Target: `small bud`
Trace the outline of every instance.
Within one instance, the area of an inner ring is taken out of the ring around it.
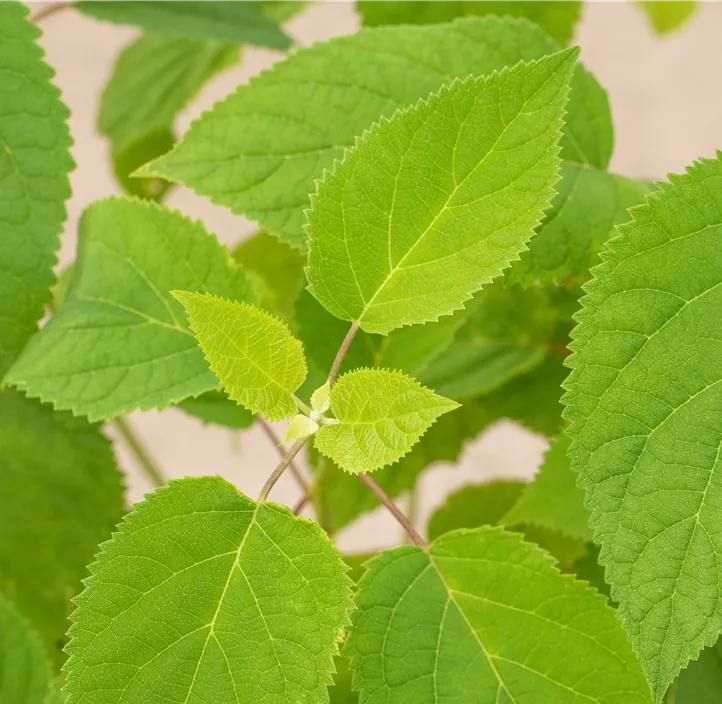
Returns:
[[[282,444],[292,440],[304,438],[314,434],[319,428],[319,424],[304,415],[300,414],[291,419],[286,429]]]
[[[325,384],[314,391],[311,397],[311,405],[313,410],[323,414],[330,408],[330,385],[328,381]]]

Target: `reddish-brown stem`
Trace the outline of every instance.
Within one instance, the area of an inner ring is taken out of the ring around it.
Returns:
[[[305,494],[297,503],[293,510],[294,515],[298,516],[309,501],[310,499],[309,495]]]
[[[48,3],[43,7],[37,11],[32,13],[29,18],[31,21],[36,23],[62,10],[70,7],[73,4],[69,2],[51,2],[53,3]]]
[[[358,324],[354,322],[351,326],[342,343],[337,353],[328,376],[328,383],[332,386],[338,375],[344,358],[359,328]]]
[[[388,495],[379,487],[377,483],[366,474],[360,473],[358,477],[393,515],[409,536],[414,544],[423,549],[426,549],[426,544],[422,537],[418,534],[409,520],[394,503]]]
[[[259,415],[256,419],[259,425],[276,449],[282,460],[287,453],[280,447],[280,442],[273,429],[269,423]],[[309,494],[310,488],[308,483],[295,462],[290,461],[288,467],[305,495]]]

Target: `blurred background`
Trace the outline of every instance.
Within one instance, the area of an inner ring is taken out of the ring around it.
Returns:
[[[672,35],[657,37],[641,11],[632,2],[585,2],[573,42],[582,46],[581,59],[609,93],[616,134],[615,150],[609,170],[626,176],[652,180],[681,170],[695,158],[714,155],[716,147],[722,146],[722,95],[719,90],[720,29],[722,25],[722,3],[700,3],[690,21]],[[120,50],[139,33],[134,29],[93,20],[70,9],[50,15],[41,21],[46,60],[57,71],[56,81],[71,112],[70,125],[75,144],[72,150],[77,166],[71,176],[72,194],[60,256],[60,269],[74,259],[77,223],[83,209],[93,201],[121,191],[113,175],[108,145],[96,129],[99,99]],[[206,426],[176,409],[132,414],[130,421],[167,477],[217,473],[235,483],[244,493],[255,496],[278,459],[276,448],[258,428],[237,432]],[[529,477],[537,470],[547,440],[504,420],[489,429],[465,448],[459,465],[440,463],[424,474],[418,492],[418,525],[425,525],[427,516],[457,485],[503,477]],[[285,28],[299,46],[356,31],[361,23],[352,3],[330,2],[309,4]],[[274,51],[243,47],[241,63],[213,78],[179,117],[175,130],[180,135],[195,117],[250,77],[283,57]],[[166,204],[204,222],[222,243],[233,246],[256,230],[253,224],[181,188],[172,189]],[[338,535],[339,547],[347,552],[396,545],[402,537],[393,519],[381,510],[366,515]],[[115,451],[127,476],[128,502],[137,502],[150,487],[121,440],[114,438]],[[270,498],[293,506],[301,496],[296,484],[287,473],[275,488]],[[41,9],[45,3],[30,3],[33,10]]]

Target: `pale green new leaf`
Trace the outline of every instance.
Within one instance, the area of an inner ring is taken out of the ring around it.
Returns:
[[[527,541],[535,543],[550,553],[557,561],[560,569],[569,570],[587,551],[584,542],[565,535],[558,531],[520,522],[506,522],[503,517],[523,495],[527,484],[520,481],[494,481],[481,484],[467,485],[447,497],[444,503],[436,509],[430,518],[427,528],[428,540],[434,540],[442,534],[461,528],[478,528],[485,525],[506,525],[511,530],[522,533]]]
[[[356,322],[364,331],[385,334],[404,325],[428,322],[459,309],[471,295],[500,274],[524,250],[553,194],[559,163],[557,146],[571,76],[578,50],[573,48],[490,76],[455,82],[429,98],[374,126],[317,186],[308,215],[309,250],[308,289],[334,316]]]
[[[506,283],[525,285],[582,283],[588,279],[590,267],[599,262],[599,253],[607,239],[613,234],[614,226],[629,220],[628,208],[642,203],[649,188],[646,184],[621,177],[591,167],[565,162],[561,167],[562,179],[556,187],[557,194],[552,201],[552,207],[546,214],[544,220],[529,244],[529,249],[521,254],[521,260],[514,263],[505,277]]]
[[[381,2],[373,0],[362,0],[356,3],[365,27],[404,24],[426,24],[446,22],[458,17],[491,14],[510,16],[525,17],[541,27],[551,36],[564,46],[571,40],[575,25],[580,18],[581,3],[577,0],[556,1],[552,0],[519,0],[505,1],[485,0],[481,2],[465,0],[423,0],[407,1],[389,0]]]
[[[0,595],[0,701],[9,704],[46,704],[46,698],[51,676],[50,664],[37,636],[23,617],[8,600]]]
[[[567,454],[569,439],[563,435],[553,441],[535,478],[527,487],[518,501],[504,516],[500,522],[505,525],[530,524],[561,532],[580,541],[588,542],[593,538],[588,526],[589,514],[584,505],[584,491],[576,486],[576,475],[572,472]]]
[[[340,467],[350,473],[371,472],[401,459],[440,416],[457,408],[459,404],[434,393],[403,373],[384,369],[360,369],[343,375],[332,385],[330,394],[331,410],[339,423],[321,426],[315,437],[315,445],[319,452],[333,460]]]
[[[178,403],[177,407],[186,413],[199,419],[204,424],[212,424],[219,425],[234,429],[243,429],[251,426],[253,422],[253,415],[245,408],[220,391],[212,390],[195,397],[190,397]]]
[[[60,100],[59,90],[49,82],[54,72],[42,61],[43,53],[35,41],[41,33],[26,17],[29,9],[20,2],[1,2],[0,8],[0,184],[0,326],[0,379],[34,332],[47,304],[51,299],[50,289],[55,281],[53,270],[59,245],[59,234],[66,216],[64,201],[70,194],[67,174],[74,166],[68,150],[71,141],[66,121],[69,112]]]
[[[590,587],[558,572],[551,558],[539,548],[523,541],[520,536],[491,527],[450,532],[434,541],[426,551],[416,547],[401,547],[385,552],[369,563],[369,570],[359,584],[351,633],[346,652],[351,656],[354,686],[361,691],[360,704],[379,702],[390,704],[502,702],[506,704],[578,704],[585,701],[600,704],[650,704],[649,686],[613,610]]]
[[[26,398],[13,389],[4,389],[0,394],[0,492],[5,502],[0,517],[0,592],[13,601],[41,637],[49,655],[57,662],[62,660],[61,650],[68,625],[67,618],[72,608],[70,600],[81,589],[81,581],[99,543],[108,538],[124,510],[123,487],[109,443],[97,427],[67,413],[54,412],[51,407]]]
[[[112,540],[104,544],[73,616],[66,684],[73,704],[144,704],[160,701],[206,704],[210,702],[245,704],[324,704],[332,680],[334,656],[349,619],[351,581],[340,555],[316,523],[293,515],[285,506],[251,501],[218,476],[175,480],[146,498],[124,519]]]
[[[722,600],[719,587],[722,556],[722,455],[722,154],[715,160],[702,160],[646,198],[648,203],[633,210],[633,218],[608,245],[589,285],[573,336],[571,368],[565,399],[570,426],[572,466],[586,492],[595,542],[601,545],[600,559],[622,618],[658,700],[687,661],[716,640],[722,626]]]
[[[173,36],[217,40],[235,43],[244,43],[284,50],[290,46],[291,40],[280,30],[275,22],[253,2],[208,2],[201,0],[150,2],[131,0],[120,2],[99,2],[91,0],[81,0],[73,6],[88,16],[114,23],[135,25],[144,29]]]
[[[406,456],[393,465],[376,471],[373,478],[392,498],[413,487],[421,474],[430,466],[437,462],[456,463],[466,443],[476,437],[485,429],[500,419],[514,420],[530,430],[551,437],[559,432],[561,423],[560,385],[567,373],[559,359],[549,357],[542,365],[530,373],[522,375],[497,390],[481,398],[467,401],[453,413],[441,416]],[[379,502],[356,477],[341,470],[324,457],[313,458],[315,466],[313,499],[315,510],[323,526],[335,534],[363,513],[378,508]]]
[[[665,35],[673,32],[687,23],[696,10],[698,4],[692,0],[636,0],[635,4],[644,12],[653,28],[660,35]]]
[[[666,704],[718,704],[722,690],[722,641],[712,647],[703,650],[698,661],[690,662],[688,668],[682,671],[677,680],[672,686],[666,699]]]
[[[228,253],[202,225],[168,209],[134,199],[109,198],[89,206],[80,222],[78,261],[72,284],[62,306],[39,334],[34,337],[7,376],[6,382],[22,387],[29,394],[93,419],[108,418],[134,410],[165,406],[219,387],[187,325],[182,306],[169,293],[174,289],[208,292],[239,300],[255,300],[247,278]]]
[[[171,153],[151,163],[140,173],[166,178],[184,185],[239,214],[244,214],[297,247],[305,244],[303,212],[315,182],[372,123],[425,97],[456,78],[487,74],[523,60],[532,60],[557,51],[560,47],[540,29],[526,21],[492,16],[462,19],[446,25],[369,29],[300,50],[239,88],[195,122]],[[593,77],[577,65],[573,78],[561,157],[605,168],[612,151],[612,129],[607,96]],[[308,106],[300,120],[298,105]]]
[[[258,307],[216,297],[210,294],[197,294],[175,291],[174,295],[183,304],[192,329],[213,371],[230,398],[240,403],[253,413],[261,413],[270,420],[277,421],[295,414],[297,410],[294,394],[306,377],[307,369],[301,343],[293,336],[285,323]]]
[[[452,342],[418,375],[421,382],[443,395],[459,400],[474,398],[488,393],[502,386],[515,377],[533,370],[542,363],[552,347],[559,314],[553,303],[552,293],[538,287],[524,291],[518,287],[506,288],[501,281],[480,291],[468,305],[469,311],[465,321]]]

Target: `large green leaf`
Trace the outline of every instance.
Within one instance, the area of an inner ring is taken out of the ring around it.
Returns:
[[[446,22],[458,17],[490,14],[526,17],[543,28],[549,35],[565,46],[571,39],[575,26],[580,17],[581,3],[577,0],[520,0],[504,1],[486,0],[481,2],[465,0],[417,0],[407,1],[389,0],[385,1],[369,0],[360,0],[357,4],[364,26],[376,26],[406,24],[426,24]]]
[[[50,664],[38,638],[25,620],[9,601],[0,595],[0,701],[9,704],[46,704],[46,697],[51,675]]]
[[[72,704],[146,704],[154,700],[203,704],[215,702],[286,704],[328,702],[327,687],[332,682],[332,661],[349,618],[351,581],[339,553],[315,522],[295,517],[285,506],[251,501],[219,477],[175,479],[137,505],[99,555],[73,617],[66,673]]]
[[[529,484],[518,501],[510,509],[500,522],[506,525],[529,524],[561,532],[568,536],[584,542],[590,541],[592,537],[588,524],[589,515],[584,506],[584,493],[576,484],[576,476],[571,470],[567,452],[569,445],[569,439],[563,435],[554,441],[545,455],[544,460],[533,482]]]
[[[500,282],[479,292],[468,306],[470,310],[463,325],[452,342],[419,374],[419,380],[441,394],[459,400],[473,398],[486,394],[502,386],[515,377],[530,371],[540,365],[553,347],[556,351],[554,341],[559,315],[550,292],[539,288],[524,290],[517,287],[508,288]]]
[[[287,325],[267,312],[254,306],[224,299],[208,294],[195,294],[177,291],[173,294],[184,306],[192,329],[210,365],[229,397],[243,405],[253,413],[261,413],[270,420],[277,421],[295,414],[297,410],[294,393],[304,381],[307,371],[302,345],[291,333]]]
[[[441,416],[407,455],[393,465],[374,472],[374,479],[390,497],[395,497],[414,486],[421,473],[435,462],[456,462],[466,444],[495,422],[504,418],[516,421],[530,430],[549,436],[558,434],[561,424],[560,385],[567,373],[560,360],[550,357],[537,369],[516,379],[484,397],[467,401],[452,413]],[[316,512],[325,528],[332,532],[337,532],[364,513],[379,507],[378,499],[355,477],[343,471],[326,458],[311,456],[315,466],[313,499]]]
[[[401,459],[440,416],[457,408],[457,403],[437,395],[404,373],[383,369],[360,369],[342,375],[332,386],[330,395],[331,409],[337,422],[331,425],[323,425],[315,436],[315,447],[345,470],[352,473],[371,472]]]
[[[523,541],[519,535],[488,527],[450,532],[433,542],[426,551],[416,547],[400,547],[383,553],[372,561],[358,588],[353,624],[346,652],[351,655],[355,687],[361,691],[360,704],[379,702],[394,704],[453,701],[459,704],[487,702],[550,704],[575,704],[586,701],[601,704],[650,704],[649,686],[613,610],[588,586],[558,572],[551,558],[537,547]]]
[[[62,306],[40,333],[36,335],[8,374],[7,382],[24,388],[28,394],[94,419],[108,418],[140,408],[162,407],[218,387],[217,382],[187,326],[182,306],[169,293],[174,289],[208,292],[239,300],[254,300],[244,272],[232,260],[227,250],[199,224],[176,212],[133,199],[110,198],[91,205],[85,212],[80,223],[78,262],[73,282]]]
[[[22,3],[4,2],[0,5],[0,225],[2,232],[0,239],[0,379],[36,330],[36,325],[51,297],[50,289],[56,279],[53,273],[62,225],[66,216],[64,201],[70,194],[67,174],[74,166],[68,150],[71,141],[66,121],[69,112],[60,100],[59,90],[49,82],[54,72],[42,61],[43,53],[35,41],[41,32],[25,18],[29,10]]]
[[[498,275],[523,251],[551,198],[559,164],[556,150],[568,87],[578,50],[571,49],[482,78],[459,81],[372,128],[318,184],[308,216],[309,250],[308,278],[310,291],[334,316],[357,323],[364,331],[385,334],[404,325],[428,322],[459,309],[470,296]]]
[[[529,249],[521,254],[521,260],[513,264],[505,279],[506,283],[530,286],[536,284],[584,283],[589,277],[589,268],[599,262],[599,254],[606,240],[612,235],[614,226],[629,220],[628,208],[642,203],[649,188],[646,184],[621,177],[587,166],[565,162],[561,168],[562,179],[556,187],[557,194],[538,231],[529,244]]]
[[[144,29],[173,36],[219,40],[236,43],[245,43],[285,50],[292,42],[265,13],[253,2],[207,2],[200,0],[149,2],[142,0],[126,0],[122,2],[100,2],[92,0],[81,0],[73,5],[86,15],[114,23],[136,25]]]
[[[12,600],[41,636],[48,653],[59,662],[71,606],[70,600],[80,589],[82,579],[99,543],[108,538],[123,512],[123,486],[109,444],[99,428],[69,414],[55,412],[48,406],[26,398],[13,389],[5,389],[0,394],[0,493],[6,502],[0,516],[0,592]]]
[[[241,87],[198,120],[173,151],[149,165],[141,173],[160,176],[185,185],[240,214],[244,214],[287,241],[301,247],[305,241],[303,212],[316,179],[376,120],[425,97],[458,77],[487,74],[523,60],[535,59],[558,50],[559,46],[538,28],[524,21],[491,17],[462,19],[447,25],[371,29],[299,51]],[[577,65],[572,85],[562,157],[605,168],[611,153],[612,133],[607,96],[592,76]],[[301,121],[297,106],[307,106]]]
[[[570,426],[572,464],[587,495],[595,541],[601,545],[600,558],[620,614],[658,699],[683,667],[706,645],[713,645],[722,627],[722,600],[719,589],[722,554],[722,455],[722,153],[717,160],[701,160],[648,197],[647,204],[634,209],[631,222],[619,228],[620,235],[610,242],[588,286],[575,330],[566,404]]]
[[[645,13],[655,31],[660,35],[665,35],[675,31],[687,23],[696,10],[697,3],[692,0],[637,0],[635,4]]]

